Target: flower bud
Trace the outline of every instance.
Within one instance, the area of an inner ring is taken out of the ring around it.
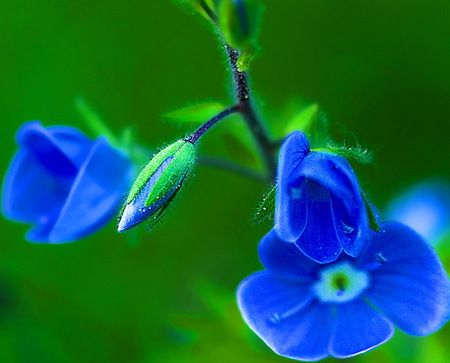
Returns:
[[[165,209],[173,199],[181,186],[186,177],[190,172],[194,164],[196,155],[196,149],[195,145],[185,140],[179,140],[164,149],[155,155],[139,175],[132,187],[122,211],[119,221],[118,227],[118,231],[122,232],[129,229],[153,216],[151,227],[159,220]]]

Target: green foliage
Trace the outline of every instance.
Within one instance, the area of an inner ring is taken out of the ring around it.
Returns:
[[[216,19],[216,14],[215,16],[216,11],[215,9],[216,5],[216,1],[214,0],[184,0],[189,2],[193,8],[194,8],[205,18],[210,21],[214,23]]]
[[[218,7],[218,25],[224,39],[230,46],[240,50],[244,50],[250,46],[256,46],[257,42],[257,37],[262,9],[260,4],[255,1],[249,0],[236,1],[232,0],[220,0]]]
[[[271,189],[263,198],[257,209],[256,213],[253,219],[253,223],[257,224],[267,219],[274,219],[275,205],[276,189],[276,185],[271,188]]]
[[[379,232],[379,226],[377,216],[374,211],[367,197],[363,191],[361,190],[362,197],[363,197],[368,214],[369,222],[369,227],[376,232]]]
[[[237,66],[239,71],[242,72],[246,71],[249,67],[250,63],[253,59],[256,54],[256,50],[253,46],[249,46],[243,50],[240,55],[237,61]]]
[[[370,164],[373,160],[373,156],[370,150],[360,145],[357,140],[353,133],[346,131],[344,141],[344,146],[328,146],[327,149],[337,154],[344,156],[347,160],[351,161],[355,161],[359,163],[366,164]]]
[[[367,149],[362,147],[353,148],[328,146],[327,149],[328,149],[335,153],[343,156],[350,161],[354,161],[365,164],[372,163],[373,159],[371,152]]]
[[[317,119],[317,115],[319,107],[317,103],[316,103],[301,109],[288,121],[286,126],[284,129],[284,134],[287,135],[294,131],[299,130],[306,134],[310,134],[314,123]]]
[[[184,123],[203,123],[207,121],[226,109],[226,106],[219,103],[211,102],[213,103],[204,103],[193,105],[188,106],[181,109],[176,110],[165,113],[163,116],[164,117],[171,120]]]

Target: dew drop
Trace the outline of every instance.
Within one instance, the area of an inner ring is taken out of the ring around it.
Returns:
[[[387,262],[387,258],[380,252],[378,252],[375,257],[377,262],[382,263],[380,264],[385,264]]]
[[[341,222],[343,227],[344,233],[345,233],[349,234],[354,232],[355,228],[346,224],[343,219],[342,221],[341,219]]]
[[[275,313],[270,317],[270,321],[275,324],[277,324],[281,322],[281,318],[279,314]]]

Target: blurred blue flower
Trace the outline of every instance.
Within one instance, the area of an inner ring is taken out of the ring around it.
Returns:
[[[387,209],[387,219],[398,221],[410,227],[420,234],[434,245],[450,232],[450,184],[442,180],[429,180],[419,183],[398,196],[391,202]]]
[[[101,137],[93,141],[76,129],[64,126],[44,127],[38,122],[30,122],[23,125],[16,135],[17,141],[20,147],[10,166],[3,185],[2,207],[4,215],[10,219],[30,224],[34,227],[27,233],[26,238],[33,242],[56,243],[67,242],[82,238],[96,231],[109,221],[117,212],[120,203],[130,185],[132,174],[132,164],[128,157],[110,146],[105,138]]]
[[[427,335],[436,331],[448,321],[450,285],[448,278],[436,253],[422,237],[408,227],[397,223],[386,223],[381,225],[380,232],[371,231],[369,244],[357,259],[344,255],[332,264],[319,264],[307,258],[293,245],[281,241],[273,230],[262,239],[259,248],[260,257],[266,269],[250,276],[240,284],[237,292],[238,304],[244,319],[251,329],[277,353],[290,358],[309,361],[319,360],[330,355],[339,358],[350,357],[367,351],[389,340],[394,333],[394,325],[410,335]]]
[[[294,242],[299,249],[308,257],[319,263],[327,263],[336,260],[343,249],[351,257],[357,257],[364,245],[369,228],[367,210],[355,175],[345,157],[324,152],[311,151],[308,141],[303,133],[299,131],[295,131],[288,136],[281,149],[279,161],[275,216],[275,229],[279,237],[286,242]]]

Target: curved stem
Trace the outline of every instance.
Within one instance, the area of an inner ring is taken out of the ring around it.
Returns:
[[[239,111],[240,107],[237,105],[228,108],[215,116],[208,121],[197,129],[191,136],[184,140],[193,143],[191,144],[195,144],[206,131],[218,122],[230,115]]]

